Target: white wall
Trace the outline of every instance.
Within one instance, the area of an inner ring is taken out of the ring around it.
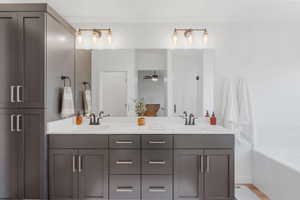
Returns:
[[[173,28],[178,27],[189,27],[193,26],[198,27],[207,27],[209,32],[209,42],[206,47],[216,48],[216,109],[218,111],[223,78],[228,77],[237,78],[242,77],[247,79],[252,93],[257,129],[256,145],[266,145],[297,144],[300,138],[300,122],[299,118],[300,108],[298,105],[300,101],[300,92],[298,88],[300,84],[300,59],[299,55],[300,49],[300,28],[297,24],[281,23],[248,23],[237,22],[235,23],[212,23],[197,25],[185,24],[111,24],[113,32],[113,43],[111,48],[174,48],[171,38]],[[237,147],[237,178],[238,182],[246,182],[251,181],[251,163],[250,148],[243,145]],[[191,48],[181,41],[177,47],[184,48]],[[200,48],[205,47],[200,44],[196,44],[191,47]]]

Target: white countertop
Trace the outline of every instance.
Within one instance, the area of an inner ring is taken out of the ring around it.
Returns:
[[[207,121],[203,118],[196,121],[196,125],[192,125],[188,126],[184,125],[184,119],[177,117],[145,117],[145,126],[137,126],[135,117],[110,117],[100,121],[102,125],[89,125],[89,119],[84,119],[83,124],[79,126],[75,124],[75,118],[71,118],[49,122],[47,126],[47,134],[234,134],[234,131],[225,128],[221,126],[213,126],[209,125]]]

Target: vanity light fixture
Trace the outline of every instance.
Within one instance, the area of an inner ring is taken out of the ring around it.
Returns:
[[[92,32],[92,40],[94,43],[98,43],[96,42],[102,37],[102,33],[105,32],[107,32],[107,39],[109,44],[111,44],[112,40],[112,32],[111,28],[103,29],[94,29],[85,28],[81,29],[78,29],[77,34],[76,32],[77,40],[80,43],[82,43],[83,39],[82,34],[82,32]]]
[[[193,32],[203,32],[203,39],[204,43],[207,43],[208,39],[208,32],[206,28],[175,28],[175,29],[173,33],[173,40],[174,44],[176,44],[178,39],[178,32],[183,32],[185,37],[189,43],[190,45],[193,41]]]
[[[112,42],[112,33],[111,29],[109,29],[107,39],[108,39],[108,43],[111,44]]]
[[[184,35],[187,40],[189,44],[192,44],[193,38],[192,31],[193,30],[189,29],[185,31],[184,34]]]
[[[176,46],[178,38],[177,34],[177,31],[176,28],[173,34],[173,41]]]
[[[92,39],[94,43],[97,43],[98,39],[102,36],[102,33],[100,31],[94,30],[93,29]]]
[[[205,30],[203,36],[203,40],[205,44],[207,43],[208,39],[208,34],[207,30]]]

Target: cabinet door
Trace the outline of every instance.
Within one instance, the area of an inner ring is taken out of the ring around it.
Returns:
[[[24,193],[25,199],[41,199],[41,194],[45,189],[47,180],[46,179],[46,167],[42,163],[46,162],[45,138],[44,130],[45,126],[44,117],[44,110],[22,110],[22,116],[20,120],[21,127],[20,128],[24,136],[24,153],[25,157],[24,164]]]
[[[205,200],[216,200],[214,199],[223,200],[234,200],[234,177],[233,172],[234,174],[233,151],[231,150],[205,150],[205,188]]]
[[[77,171],[78,169],[76,156],[78,152],[75,150],[67,149],[62,150],[51,150],[49,157],[49,169],[50,199],[65,199],[63,200],[72,199],[78,199],[78,175]]]
[[[175,161],[174,166],[174,200],[203,200],[203,179],[204,167],[203,150],[175,150],[174,161]]]
[[[79,199],[102,200],[108,200],[108,150],[80,150],[78,160],[79,184]]]
[[[15,199],[24,198],[21,196],[22,192],[22,160],[23,160],[21,152],[23,152],[22,149],[23,144],[22,140],[23,135],[17,132],[16,131],[16,113],[12,111],[8,111],[0,110],[0,178],[0,199]]]
[[[22,107],[39,108],[44,107],[44,83],[45,43],[45,18],[43,13],[28,12],[28,13],[18,13],[19,33],[20,40],[19,45],[20,53],[19,62],[19,66],[20,74],[17,91],[17,96],[19,96],[19,100]]]
[[[17,85],[16,80],[18,65],[18,49],[17,45],[18,41],[18,34],[17,17],[16,13],[10,12],[1,12],[0,15],[0,83],[1,87],[0,98],[0,108],[12,107],[16,106],[16,87]]]

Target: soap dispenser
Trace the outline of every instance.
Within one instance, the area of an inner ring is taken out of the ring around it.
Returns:
[[[76,116],[76,125],[81,125],[83,121],[83,119],[80,112],[78,112]]]
[[[211,117],[210,118],[210,124],[212,125],[216,125],[216,122],[217,120],[214,112],[213,112]]]

